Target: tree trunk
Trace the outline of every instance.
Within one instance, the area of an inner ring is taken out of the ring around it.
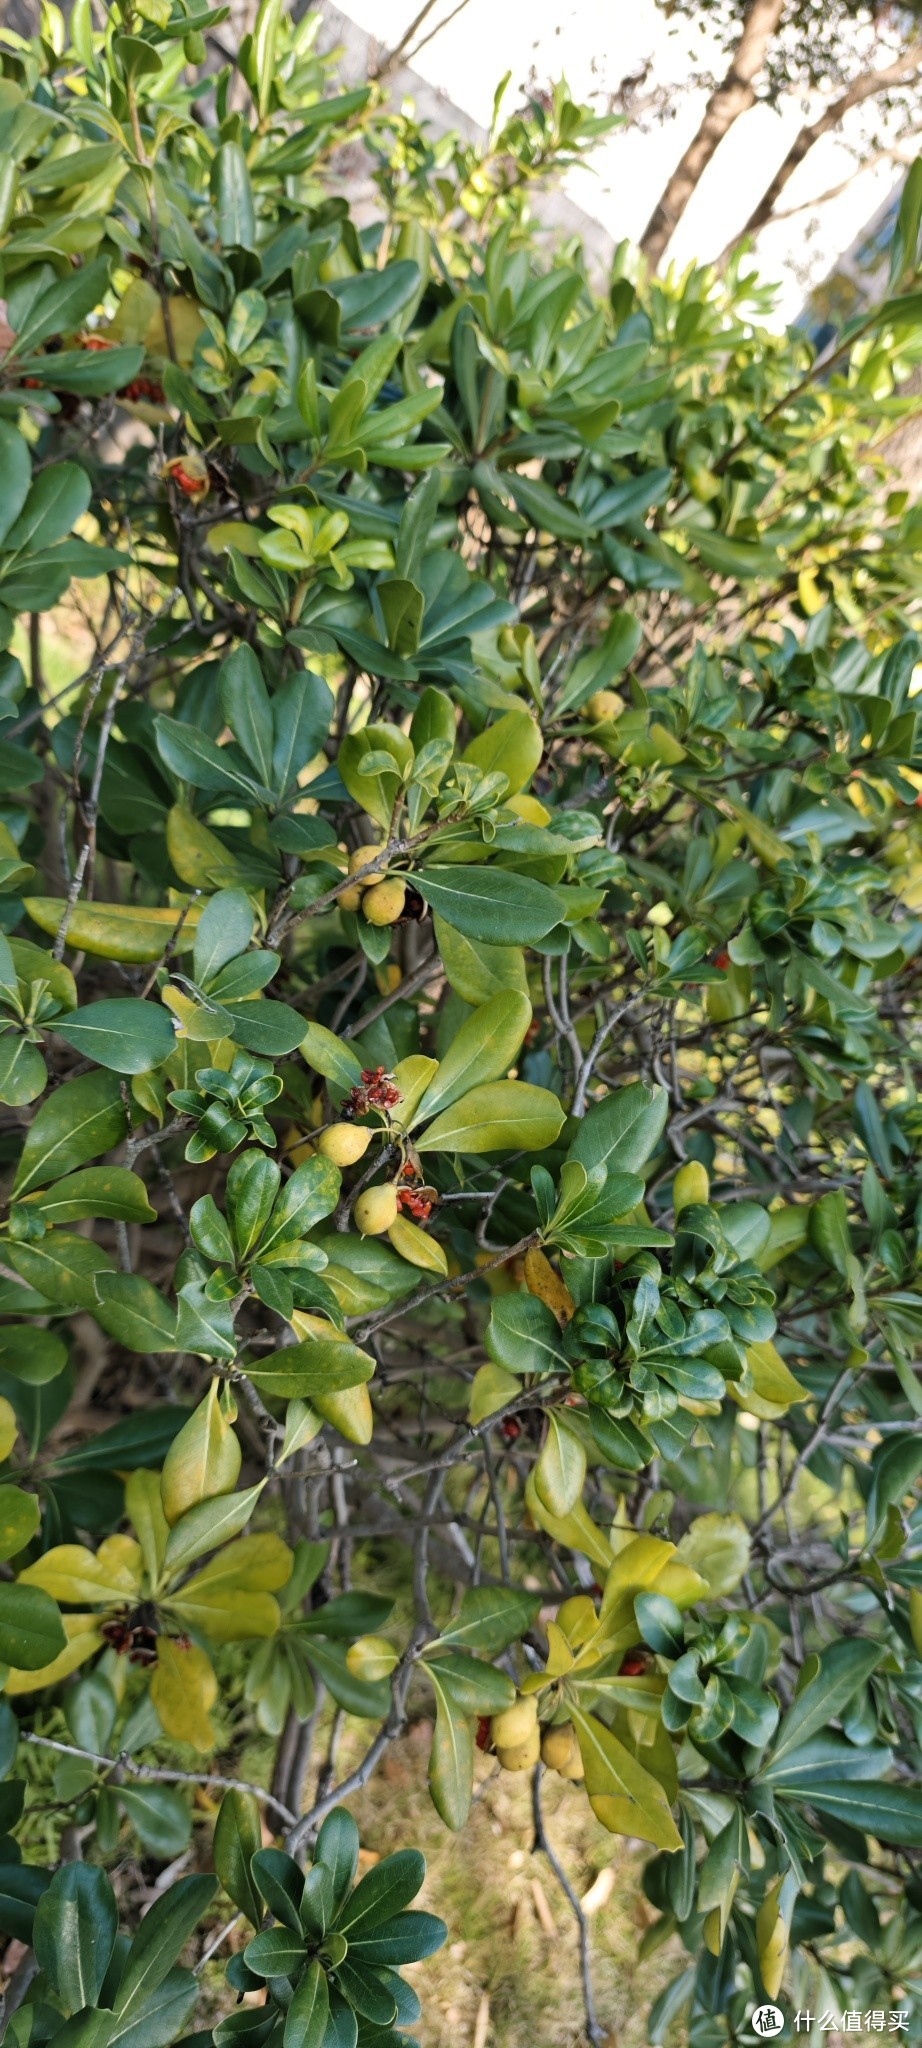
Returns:
[[[817,142],[825,135],[835,130],[854,106],[899,84],[922,68],[922,42],[912,45],[889,66],[859,75],[837,100],[833,101],[815,121],[802,127],[777,171],[734,242],[746,236],[754,236],[768,223],[775,211],[779,199],[793,175]]]
[[[743,30],[727,75],[708,100],[701,125],[665,187],[642,236],[640,246],[654,271],[658,266],[704,172],[730,128],[755,102],[755,83],[764,62],[767,49],[782,20],[788,0],[752,0],[745,17]]]

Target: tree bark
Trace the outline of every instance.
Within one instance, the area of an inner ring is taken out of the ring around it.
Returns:
[[[652,268],[656,270],[704,172],[730,128],[756,101],[755,83],[762,68],[769,45],[781,23],[788,0],[751,0],[729,71],[708,100],[701,125],[662,192],[639,244]]]
[[[771,219],[781,196],[793,175],[818,141],[838,127],[852,108],[902,82],[922,68],[922,41],[909,46],[901,56],[888,66],[862,74],[814,121],[802,127],[774,176],[731,247],[740,239],[757,234]]]

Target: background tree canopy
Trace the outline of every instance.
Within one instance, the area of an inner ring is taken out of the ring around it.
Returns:
[[[425,1865],[411,1844],[364,1872],[349,1804],[411,1721],[431,1720],[430,1796],[445,1828],[460,1831],[486,1771],[532,1771],[536,1843],[561,1875],[541,1804],[549,1771],[614,1834],[648,1845],[646,1949],[686,1951],[648,2021],[703,2048],[738,2038],[755,2003],[919,2016],[922,1951],[922,1545],[917,1031],[922,894],[918,509],[888,482],[884,455],[920,345],[922,173],[910,174],[893,248],[890,297],[823,356],[766,325],[771,294],[711,270],[645,283],[623,253],[603,291],[574,247],[552,252],[530,213],[531,186],[589,149],[601,125],[561,87],[497,119],[486,150],[429,134],[369,86],[343,91],[305,23],[267,0],[232,63],[220,59],[224,11],[155,0],[94,12],[78,0],[68,23],[49,6],[35,40],[0,37],[0,1102],[4,1197],[0,1267],[0,1930],[24,1946],[4,2006],[15,2048],[165,2048],[180,2037],[228,2048],[397,2048],[421,2008],[401,1969],[439,1948],[443,1923],[414,1907]],[[271,1783],[240,1778],[240,1748],[254,1726],[276,1747]],[[123,1873],[129,1848],[161,1873],[141,1920]],[[58,1776],[36,1856],[36,1765],[53,1755]],[[182,1956],[230,1958],[216,2007]],[[243,1668],[237,1716],[223,1740],[218,1685]],[[349,211],[357,164],[373,167],[376,207]],[[586,2038],[605,2039],[585,1949]],[[341,1764],[343,1731],[366,1723],[354,1768]]]

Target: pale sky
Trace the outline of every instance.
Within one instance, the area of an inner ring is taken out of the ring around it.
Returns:
[[[534,69],[540,84],[565,73],[574,97],[587,100],[613,87],[654,52],[653,78],[680,79],[690,43],[686,25],[674,36],[653,0],[611,0],[606,9],[585,0],[467,0],[462,10],[412,60],[414,69],[481,124],[489,123],[494,88],[505,71],[512,71],[508,109],[515,105],[515,91]],[[679,264],[717,256],[744,220],[786,152],[804,117],[799,103],[791,101],[779,112],[759,106],[738,122],[704,176],[669,252]],[[675,118],[645,133],[628,128],[603,142],[593,159],[594,169],[571,172],[564,188],[617,239],[640,235],[668,174],[699,123],[704,98],[702,94],[678,94]],[[761,274],[781,281],[780,315],[794,318],[810,283],[821,279],[891,191],[900,173],[888,162],[860,174],[841,197],[825,205],[819,217],[807,210],[768,229],[759,247]],[[785,205],[820,195],[848,175],[854,159],[836,137],[820,142],[787,190]],[[387,48],[397,44],[419,7],[414,0],[348,0],[343,11]],[[419,35],[449,14],[456,0],[441,0]],[[699,33],[693,41],[700,56],[705,41]]]

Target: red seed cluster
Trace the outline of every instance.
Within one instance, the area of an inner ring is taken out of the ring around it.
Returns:
[[[434,1205],[433,1198],[424,1192],[405,1188],[398,1191],[397,1198],[398,1206],[402,1213],[409,1216],[420,1225],[429,1221]]]
[[[118,392],[118,396],[125,401],[132,402],[145,399],[159,404],[165,403],[165,393],[161,384],[153,379],[141,376],[132,380]]]
[[[349,1119],[367,1113],[370,1108],[391,1109],[404,1099],[391,1074],[382,1066],[375,1069],[362,1070],[361,1083],[354,1086],[345,1100],[340,1111],[341,1117]]]

